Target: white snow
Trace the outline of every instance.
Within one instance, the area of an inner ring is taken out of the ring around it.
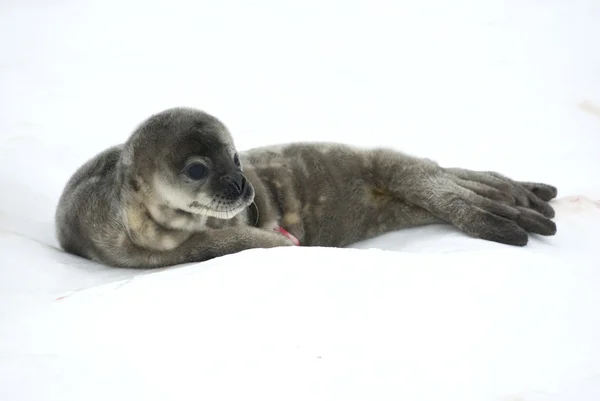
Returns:
[[[600,180],[600,4],[597,0],[316,1],[85,1],[3,0],[0,13],[0,400],[384,400],[597,401],[600,397]],[[558,234],[550,238],[533,237],[528,248],[515,248],[469,238],[448,226],[423,227],[389,234],[345,249],[305,248],[252,250],[207,262],[150,272],[109,268],[60,252],[53,231],[54,208],[67,179],[81,163],[104,148],[124,141],[136,124],[154,112],[177,105],[200,107],[220,117],[230,128],[240,149],[288,141],[309,140],[339,141],[364,146],[390,146],[453,166],[499,171],[517,179],[544,181],[558,186],[557,214]]]

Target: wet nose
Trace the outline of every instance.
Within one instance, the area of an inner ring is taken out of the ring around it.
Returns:
[[[242,194],[246,186],[246,179],[244,175],[240,173],[235,173],[230,175],[226,175],[222,177],[222,180],[229,185],[229,187],[236,191],[238,194]]]

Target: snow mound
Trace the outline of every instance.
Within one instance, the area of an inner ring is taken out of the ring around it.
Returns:
[[[5,249],[16,249],[14,260],[1,255],[2,266],[37,266],[22,277],[34,277],[19,286],[11,278],[15,271],[2,270],[3,295],[13,306],[3,310],[3,330],[0,335],[0,398],[14,400],[74,400],[135,399],[220,400],[243,399],[250,393],[267,400],[290,399],[425,399],[429,400],[492,399],[595,400],[600,394],[600,316],[596,309],[600,302],[599,275],[595,239],[600,237],[600,208],[596,202],[578,196],[557,201],[558,223],[566,227],[564,235],[554,238],[552,246],[537,239],[529,248],[504,247],[429,227],[430,232],[412,233],[413,246],[437,242],[436,252],[313,248],[288,248],[247,251],[206,262],[148,272],[102,268],[20,237],[0,236]],[[42,259],[47,272],[44,278],[63,277],[63,287],[56,282],[45,294],[36,279]],[[569,230],[577,231],[581,241],[569,241]],[[465,251],[467,243],[478,250]],[[28,284],[32,293],[25,298]]]

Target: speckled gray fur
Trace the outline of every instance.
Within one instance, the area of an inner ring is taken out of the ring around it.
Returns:
[[[66,251],[113,266],[147,268],[202,261],[252,248],[266,248],[292,245],[291,240],[273,230],[280,225],[298,238],[302,245],[341,247],[394,230],[433,223],[449,223],[470,236],[511,245],[525,246],[530,233],[555,235],[554,210],[547,202],[557,196],[556,188],[543,184],[514,181],[497,173],[442,167],[432,161],[407,155],[390,149],[359,149],[340,144],[300,143],[254,149],[241,153],[239,167],[233,142],[227,129],[218,119],[195,109],[173,108],[152,116],[140,125],[125,144],[108,149],[81,166],[66,185],[56,213],[57,236],[61,245]],[[182,172],[189,163],[202,163],[209,174],[201,182],[192,180]]]

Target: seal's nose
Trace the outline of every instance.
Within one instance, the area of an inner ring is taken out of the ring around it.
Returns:
[[[246,185],[246,179],[244,175],[240,173],[235,173],[230,175],[226,175],[221,178],[225,183],[227,183],[230,188],[237,192],[237,194],[242,194],[245,189]]]

